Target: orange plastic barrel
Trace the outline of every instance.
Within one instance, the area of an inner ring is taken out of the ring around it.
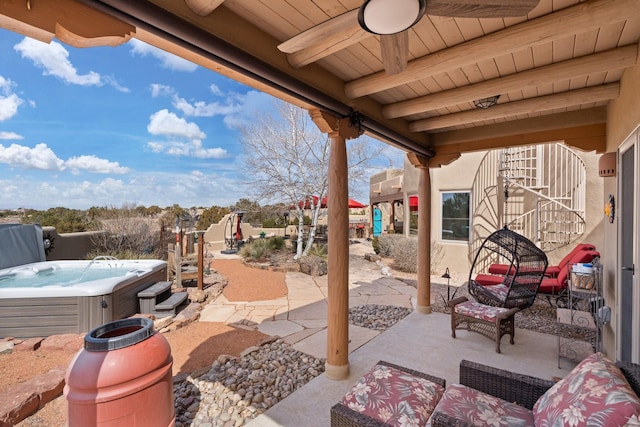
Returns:
[[[163,336],[154,332],[152,320],[144,318],[130,318],[110,322],[91,330],[85,337],[83,349],[78,352],[67,371],[64,392],[68,405],[68,427],[106,426],[113,427],[147,427],[173,426],[175,422],[172,371],[172,359],[170,346]]]

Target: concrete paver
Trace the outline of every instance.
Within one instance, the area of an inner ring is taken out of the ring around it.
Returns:
[[[268,335],[284,337],[303,331],[304,327],[294,322],[286,320],[276,320],[272,321],[265,321],[258,325],[258,331]]]
[[[202,310],[200,321],[223,322],[247,329],[254,329],[269,335],[281,337],[304,352],[322,358],[326,357],[328,276],[313,277],[299,272],[286,272],[287,296],[278,299],[261,301],[229,301],[222,294]],[[364,253],[373,252],[371,247],[364,244],[355,244],[350,246],[350,262],[353,267],[349,273],[349,307],[367,304],[379,304],[411,307],[416,294],[415,289],[401,281],[381,275],[381,264],[363,262]],[[350,352],[358,348],[380,333],[350,324]],[[224,258],[238,258],[238,255],[225,255]]]

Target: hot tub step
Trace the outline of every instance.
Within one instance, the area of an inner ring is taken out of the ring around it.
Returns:
[[[152,314],[162,317],[171,315],[175,315],[177,307],[181,305],[187,298],[189,293],[185,292],[177,292],[172,294],[169,298],[155,305],[155,308]]]
[[[140,298],[154,298],[166,291],[170,290],[172,283],[171,281],[161,281],[163,282],[158,282],[145,289],[142,291],[138,292],[137,296]]]

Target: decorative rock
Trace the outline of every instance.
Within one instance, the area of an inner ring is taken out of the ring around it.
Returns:
[[[73,334],[63,334],[57,335],[50,336],[44,339],[41,344],[41,350],[62,350],[71,351],[75,352],[80,350],[84,345],[84,339],[83,335]]]
[[[11,354],[14,348],[14,343],[10,341],[3,341],[1,342],[0,343],[0,354]]]
[[[194,375],[179,383],[174,383],[174,393],[176,401],[176,425],[205,425],[209,424],[219,426],[242,426],[324,371],[324,359],[316,359],[294,349],[281,339],[249,349],[240,357],[221,356],[212,364],[211,369],[199,376]],[[284,370],[279,373],[275,373],[280,369]]]
[[[29,338],[15,345],[14,350],[15,352],[22,351],[34,351],[39,349],[44,338],[40,337],[36,337],[32,338]]]
[[[384,331],[412,312],[410,309],[403,307],[368,304],[354,307],[349,310],[349,323],[355,325],[379,331]]]
[[[300,267],[300,272],[313,276],[322,276],[327,274],[328,269],[326,260],[318,256],[314,255],[310,255],[301,258],[298,260]]]

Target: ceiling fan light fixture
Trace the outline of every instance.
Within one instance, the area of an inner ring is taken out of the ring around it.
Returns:
[[[500,96],[501,95],[497,95],[493,96],[476,100],[473,101],[475,107],[481,109],[486,109],[496,105]]]
[[[358,20],[361,27],[366,31],[375,34],[395,34],[406,30],[410,28],[421,19],[425,12],[427,0],[366,0],[359,9]]]

